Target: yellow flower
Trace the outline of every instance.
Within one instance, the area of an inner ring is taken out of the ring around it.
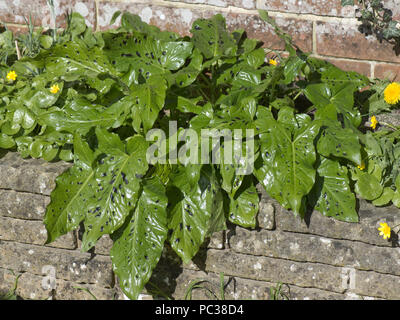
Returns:
[[[276,66],[278,63],[275,59],[269,59],[269,64],[272,65]]]
[[[363,170],[365,169],[365,164],[363,161],[360,166],[357,166],[358,169]]]
[[[380,231],[380,236],[383,236],[383,239],[389,239],[391,234],[391,229],[387,223],[380,223],[381,228],[378,228],[378,231]]]
[[[389,84],[384,91],[384,100],[389,104],[393,104],[391,105],[397,104],[400,100],[400,84],[396,82],[392,82],[394,83]]]
[[[378,123],[378,122],[375,116],[372,116],[370,120],[371,123],[370,126],[373,130],[375,130]]]
[[[50,92],[54,94],[57,94],[59,92],[60,88],[58,85],[59,84],[54,84],[56,85],[52,85],[50,88]]]
[[[6,77],[8,81],[15,81],[17,77],[17,75],[15,71],[9,71]]]

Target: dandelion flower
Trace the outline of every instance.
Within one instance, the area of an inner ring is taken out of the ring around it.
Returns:
[[[276,66],[278,63],[275,59],[269,59],[269,64],[272,65]]]
[[[389,84],[384,91],[384,99],[387,103],[392,105],[397,104],[400,100],[400,84],[396,82],[392,82],[394,83]]]
[[[8,72],[6,77],[8,81],[15,81],[17,77],[17,75],[15,71],[10,71]]]
[[[54,84],[56,85],[52,85],[50,88],[50,92],[54,94],[57,94],[59,92],[60,88],[58,85],[59,84]]]
[[[357,166],[358,169],[363,170],[365,169],[365,163],[363,162],[362,161],[361,165]]]
[[[387,223],[380,223],[381,228],[378,228],[378,231],[380,231],[380,236],[383,236],[383,239],[390,239],[391,229]]]
[[[370,120],[371,123],[370,126],[373,130],[375,130],[378,123],[378,122],[375,116],[372,116]]]

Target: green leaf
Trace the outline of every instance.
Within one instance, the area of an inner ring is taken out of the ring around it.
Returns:
[[[354,0],[341,0],[341,4],[342,6],[346,6],[349,5],[354,6],[355,2],[354,4]]]
[[[153,125],[157,118],[159,113],[164,106],[167,87],[165,80],[153,78],[144,84],[132,86],[134,87],[131,90],[131,96],[133,103],[132,114],[134,126],[135,131],[139,132],[140,128],[140,123],[142,123],[144,131],[146,132],[153,127]]]
[[[112,77],[118,78],[118,74],[113,67],[102,49],[95,47],[88,49],[84,46],[74,42],[66,42],[66,43],[58,45],[53,48],[38,55],[36,59],[44,62],[48,76],[49,74],[54,79],[58,78],[67,81],[73,81],[84,78],[88,84],[93,88],[105,92],[109,90],[113,82],[110,78],[106,80],[98,78],[101,75],[108,75]]]
[[[248,175],[244,177],[244,178],[239,190],[236,191],[233,196],[230,196],[230,200],[229,219],[231,222],[246,228],[256,228],[256,216],[258,212],[259,208],[259,199],[257,191],[252,181],[252,176]]]
[[[384,206],[390,203],[390,202],[394,196],[395,192],[394,190],[389,187],[385,187],[383,190],[382,195],[373,201],[373,205],[378,206]]]
[[[359,176],[357,181],[355,185],[355,192],[363,198],[367,200],[374,200],[381,196],[383,191],[383,188],[378,179],[374,176],[370,174],[366,173],[361,173]]]
[[[225,227],[224,220],[222,194],[218,183],[210,166],[193,165],[186,167],[179,167],[177,172],[170,176],[171,184],[167,191],[168,197],[171,204],[171,208],[169,208],[169,222],[168,227],[171,231],[169,238],[172,247],[175,251],[182,259],[184,263],[188,263],[198,251],[206,236],[213,232],[218,231]],[[192,174],[187,170],[194,169]]]
[[[284,68],[284,73],[285,79],[283,82],[284,84],[288,84],[292,82],[298,77],[301,70],[306,63],[303,59],[296,55],[297,56],[291,56],[285,61]]]
[[[218,14],[209,19],[198,19],[194,22],[190,31],[193,35],[192,39],[194,46],[200,50],[206,59],[222,56],[235,56],[237,49],[237,47],[233,38],[227,31],[224,17],[220,14]]]
[[[0,149],[9,149],[15,146],[15,143],[13,138],[3,133],[0,133]]]
[[[316,171],[314,165],[316,159],[316,155],[313,141],[319,131],[319,125],[306,118],[302,121],[294,116],[292,109],[283,108],[279,113],[280,119],[277,121],[272,118],[265,118],[265,125],[259,127],[268,127],[268,132],[260,134],[261,152],[262,160],[257,162],[254,174],[265,189],[267,193],[280,202],[285,208],[294,210],[295,215],[300,214],[303,218],[305,211],[305,197],[311,190],[315,182]]]
[[[158,262],[164,247],[164,242],[167,236],[167,214],[166,210],[168,202],[163,185],[157,177],[142,180],[142,191],[134,211],[126,220],[125,224],[111,236],[114,242],[110,254],[113,265],[114,272],[118,276],[120,285],[125,294],[131,299],[136,299],[141,292],[144,286],[149,280],[153,270]]]
[[[142,136],[134,136],[130,143],[135,145],[136,149],[129,154],[127,154],[115,148],[109,149],[99,150],[105,154],[99,160],[96,168],[94,174],[88,184],[85,200],[86,217],[84,222],[85,230],[82,241],[82,250],[85,251],[89,250],[103,234],[110,234],[117,230],[124,222],[130,211],[134,209],[139,196],[140,186],[140,181],[147,171],[148,167],[146,160],[146,152],[148,144]],[[99,141],[99,145],[102,145],[101,136],[97,130]]]
[[[40,44],[44,49],[48,49],[52,46],[53,42],[53,38],[51,36],[45,35],[43,35],[39,37]]]
[[[179,70],[185,63],[187,58],[192,54],[193,46],[192,42],[182,41],[168,41],[156,40],[143,34],[134,32],[132,35],[120,34],[104,34],[105,44],[104,52],[118,71],[124,72],[128,71],[131,66],[146,79],[152,75],[167,74],[169,70]]]
[[[315,209],[317,210],[327,217],[332,217],[338,220],[349,222],[358,222],[358,216],[356,210],[356,200],[354,194],[351,189],[349,183],[349,179],[347,174],[347,170],[336,161],[321,157],[321,162],[318,168],[318,172],[316,184],[314,190],[310,193],[309,197],[313,203],[316,203]]]
[[[83,134],[89,131],[93,127],[99,127],[108,128],[112,126],[116,120],[114,116],[104,113],[105,107],[93,105],[91,102],[79,97],[66,103],[62,109],[56,108],[51,108],[38,116],[38,122],[42,125],[53,127],[58,131],[64,131],[72,133],[79,132]]]
[[[400,36],[400,30],[398,27],[398,21],[393,21],[390,21],[387,27],[388,28],[383,29],[383,37],[388,40],[395,38],[399,38]]]
[[[264,64],[266,57],[265,53],[264,48],[259,48],[253,51],[252,51],[245,55],[246,61],[248,65],[255,69],[259,68],[262,64]]]
[[[128,12],[123,12],[121,19],[121,24],[124,29],[128,31],[140,32],[150,36],[155,39],[167,41],[176,40],[179,36],[175,33],[167,31],[162,31],[157,27],[146,23],[142,21],[140,17],[137,15],[132,14]],[[114,16],[112,20],[114,20]]]
[[[84,197],[88,195],[87,188],[94,174],[92,167],[94,156],[93,152],[86,143],[81,139],[79,135],[75,135],[74,141],[75,161],[74,166],[70,168],[62,174],[56,178],[56,188],[51,192],[51,203],[47,206],[44,221],[48,234],[47,243],[52,242],[61,236],[78,227],[80,223],[85,217],[85,211],[82,209],[86,207],[87,198]]]
[[[71,34],[72,38],[73,38],[81,34],[85,31],[87,27],[85,22],[85,18],[80,15],[80,14],[76,12],[72,12],[70,18],[71,18],[70,22],[68,26],[68,32]]]
[[[317,147],[317,152],[326,157],[332,156],[347,159],[358,165],[361,165],[361,146],[358,137],[351,129],[347,128],[343,129],[337,121],[324,121],[328,126],[323,127],[320,139],[318,140]]]

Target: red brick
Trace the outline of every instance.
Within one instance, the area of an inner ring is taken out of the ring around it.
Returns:
[[[321,22],[319,21],[316,26],[317,40],[317,53],[321,55],[358,59],[394,62],[400,62],[400,56],[396,56],[392,45],[384,41],[381,43],[373,36],[366,37],[358,31],[357,26],[349,24]]]
[[[15,36],[19,35],[23,33],[26,33],[28,30],[29,29],[25,26],[9,25],[7,25],[7,29],[11,31],[12,31]]]
[[[310,14],[326,16],[349,17],[355,17],[355,11],[353,6],[348,6],[342,7],[340,0],[294,0],[290,1],[272,0],[264,0],[260,2],[259,8],[261,9],[301,14]]]
[[[244,29],[249,37],[257,39],[264,42],[266,46],[278,50],[284,49],[284,43],[273,32],[273,28],[260,19],[258,15],[229,12],[221,12],[210,10],[193,10],[186,8],[180,8],[168,7],[145,4],[140,4],[101,2],[99,6],[99,11],[98,24],[101,29],[107,28],[114,12],[118,10],[126,10],[132,13],[137,14],[145,21],[157,26],[162,30],[167,30],[176,32],[182,35],[189,35],[192,24],[197,18],[209,18],[218,13],[221,13],[226,19],[227,28],[231,31],[240,28]],[[307,21],[292,19],[277,18],[276,20],[279,26],[293,37],[296,44],[305,51],[311,51],[312,47],[312,23]]]
[[[2,1],[0,7],[0,15],[2,22],[20,24],[25,24],[24,17],[28,18],[31,14],[36,26],[39,25],[46,27],[50,25],[51,21],[50,14],[50,10],[47,4],[46,0],[26,0],[12,1],[6,0],[8,1]],[[73,11],[81,13],[86,19],[87,25],[94,27],[96,18],[96,9],[94,0],[58,0],[56,8],[57,24],[60,25],[64,20],[64,16],[67,11]]]
[[[374,75],[376,79],[377,78],[382,79],[387,78],[392,81],[400,81],[400,64],[389,64],[377,63],[375,67]]]
[[[272,27],[265,22],[257,15],[250,15],[239,13],[229,13],[226,15],[227,21],[227,27],[231,30],[242,28],[247,32],[248,37],[257,39],[264,42],[264,47],[266,47],[277,50],[283,50],[285,46],[283,41],[277,36],[275,34]],[[285,18],[276,18],[276,22],[283,30],[285,32],[292,36],[294,43],[298,45],[302,50],[308,52],[312,50],[312,22],[301,20]]]
[[[346,71],[354,71],[369,77],[371,76],[371,64],[368,62],[355,61],[338,59],[322,58],[323,59]]]

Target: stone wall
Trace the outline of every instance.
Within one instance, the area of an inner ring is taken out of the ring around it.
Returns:
[[[188,34],[194,20],[203,17],[209,17],[217,13],[223,14],[226,18],[229,29],[244,28],[250,37],[254,37],[264,42],[266,46],[278,50],[283,50],[283,43],[272,33],[272,29],[259,19],[257,9],[263,9],[268,10],[282,28],[292,35],[296,42],[304,51],[311,52],[315,56],[325,59],[345,69],[359,72],[371,77],[400,79],[400,56],[396,56],[391,45],[384,42],[380,43],[372,36],[366,37],[357,31],[358,22],[355,17],[355,9],[351,7],[342,7],[339,0],[294,0],[288,1],[270,0],[113,0],[54,0],[58,25],[62,19],[63,14],[68,10],[74,10],[82,14],[86,19],[88,25],[98,30],[108,28],[113,13],[118,10],[126,10],[140,15],[143,20],[154,25],[183,34]],[[35,19],[36,24],[46,27],[52,24],[46,0],[0,0],[0,21],[7,23],[9,27],[19,32],[26,30],[23,17],[32,14]],[[397,0],[384,0],[386,7],[393,10],[394,19],[400,20],[400,6],[396,5]]]
[[[398,239],[394,234],[391,241],[383,240],[378,234],[379,222],[387,221],[392,226],[400,223],[399,209],[392,207],[377,208],[363,201],[359,202],[360,224],[346,223],[323,217],[316,211],[306,218],[306,223],[302,222],[271,199],[259,187],[260,205],[257,230],[250,230],[231,225],[226,232],[219,232],[209,239],[190,264],[182,265],[176,255],[167,248],[150,281],[165,293],[177,299],[183,298],[190,282],[196,279],[209,280],[203,284],[218,294],[220,272],[224,273],[226,299],[268,299],[270,292],[279,282],[286,284],[283,289],[293,299],[400,299],[400,251]],[[44,245],[47,235],[42,221],[46,206],[49,202],[49,196],[55,185],[55,178],[71,165],[66,163],[47,163],[41,160],[28,159],[24,160],[15,153],[6,153],[0,160],[0,295],[12,288],[16,275],[21,274],[16,293],[24,299],[92,299],[91,295],[81,288],[87,288],[99,299],[124,299],[112,272],[111,263],[108,253],[111,245],[110,238],[101,238],[94,250],[84,254],[80,250],[80,234],[78,230],[62,237],[52,244]],[[55,290],[47,288],[49,268],[54,268]],[[192,297],[199,299],[207,298],[205,290],[195,290]],[[149,293],[153,287],[148,286],[141,298],[151,298]]]

